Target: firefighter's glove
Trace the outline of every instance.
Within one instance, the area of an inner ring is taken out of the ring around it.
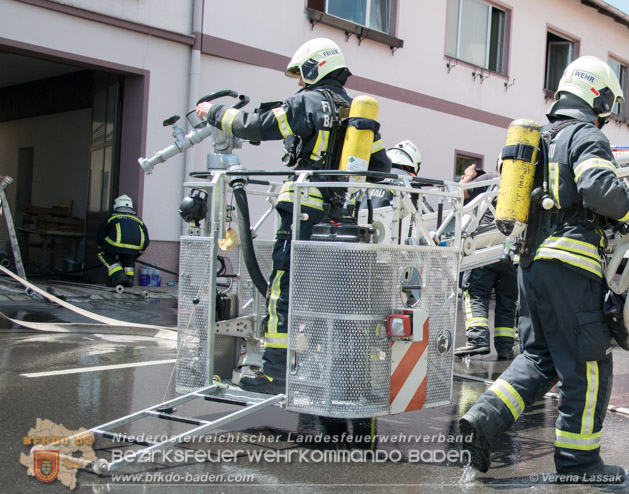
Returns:
[[[610,329],[612,337],[615,339],[619,346],[625,350],[629,351],[629,333],[627,330],[627,317],[625,313],[629,316],[629,311],[625,310],[626,306],[626,294],[618,294],[609,289],[605,296],[603,307],[603,311]]]

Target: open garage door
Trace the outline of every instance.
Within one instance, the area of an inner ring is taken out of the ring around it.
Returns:
[[[97,255],[96,234],[101,224],[111,213],[113,198],[117,194],[120,128],[122,102],[121,97],[121,77],[113,74],[97,73],[94,78],[94,85],[92,111],[92,126],[89,165],[88,204],[85,233],[85,263],[90,265],[97,261]],[[106,270],[95,269],[84,272],[84,279],[96,282],[106,282]]]
[[[98,265],[95,236],[100,224],[110,212],[113,198],[121,192],[132,196],[141,214],[143,175],[136,159],[144,153],[148,73],[106,63],[66,54],[47,59],[51,54],[42,55],[31,50],[11,47],[16,53],[0,51],[0,65],[7,70],[0,72],[0,174],[12,176],[16,182],[7,189],[8,202],[14,214],[23,260],[32,273],[47,273]],[[104,267],[87,271],[84,276],[86,280],[99,282],[105,279]],[[0,250],[7,251],[8,234],[4,222],[0,222]]]

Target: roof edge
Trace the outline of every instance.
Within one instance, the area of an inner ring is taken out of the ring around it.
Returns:
[[[603,0],[581,0],[582,4],[596,9],[600,14],[608,16],[612,18],[617,22],[626,26],[629,28],[629,14],[625,13],[617,8],[609,4]]]

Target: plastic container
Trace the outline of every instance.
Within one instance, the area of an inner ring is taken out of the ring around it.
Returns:
[[[151,272],[152,268],[142,265],[139,272],[139,285],[142,286],[150,286],[151,282]]]
[[[161,275],[160,271],[156,268],[152,268],[151,270],[150,281],[150,286],[157,286],[157,287],[161,286]]]

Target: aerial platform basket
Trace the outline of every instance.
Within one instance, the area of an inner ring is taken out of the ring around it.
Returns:
[[[460,249],[460,242],[453,241],[438,245],[403,245],[403,240],[389,244],[312,241],[292,241],[292,267],[290,273],[290,295],[286,408],[290,411],[341,418],[361,418],[405,412],[450,402]],[[234,366],[237,349],[229,345],[235,337],[256,338],[264,332],[260,327],[264,306],[243,266],[239,250],[225,252],[218,249],[216,235],[204,237],[182,237],[180,261],[177,378],[177,392],[185,392],[211,385],[214,375],[225,377]],[[235,318],[217,321],[215,297],[217,286],[216,275],[225,259],[229,260],[232,274],[230,291],[235,297]],[[413,337],[393,338],[387,333],[387,317],[406,312],[413,317]],[[255,242],[256,255],[268,276],[272,243]],[[215,175],[213,183],[204,185],[216,204],[225,204],[215,195],[224,189]],[[297,181],[295,191],[313,185]],[[383,188],[391,185],[364,184],[365,188]],[[300,215],[300,203],[295,201],[295,216]]]
[[[454,338],[459,271],[461,264],[461,190],[454,184],[426,191],[388,184],[360,184],[361,189],[386,188],[396,191],[391,225],[377,243],[324,241],[298,241],[297,227],[293,233],[286,385],[284,394],[273,396],[244,392],[225,383],[241,356],[243,341],[260,344],[263,334],[264,299],[245,270],[242,249],[222,251],[218,243],[226,231],[226,195],[230,172],[216,172],[205,182],[190,182],[183,185],[208,191],[207,235],[181,237],[180,250],[178,326],[178,348],[176,364],[176,391],[182,396],[91,429],[97,435],[120,439],[115,429],[150,417],[192,425],[192,429],[159,443],[141,444],[148,451],[165,449],[183,442],[187,437],[207,433],[264,408],[280,406],[292,412],[346,419],[386,416],[449,403],[451,399]],[[215,401],[241,406],[240,410],[212,421],[178,415],[174,408],[194,400]],[[440,224],[441,211],[433,218],[413,209],[408,191],[427,195],[452,204],[454,212],[442,215],[443,221],[453,224],[449,234]],[[255,254],[264,276],[270,275],[273,241],[254,241]],[[306,182],[307,171],[295,181],[295,218],[301,218],[299,194],[302,188],[351,185],[343,182]],[[123,460],[108,462],[101,459],[92,469],[100,473],[116,470],[130,462]],[[410,223],[401,219],[411,214],[414,234],[413,238],[399,238]],[[389,329],[391,320],[403,320],[403,334]],[[133,443],[132,436],[121,440]]]

